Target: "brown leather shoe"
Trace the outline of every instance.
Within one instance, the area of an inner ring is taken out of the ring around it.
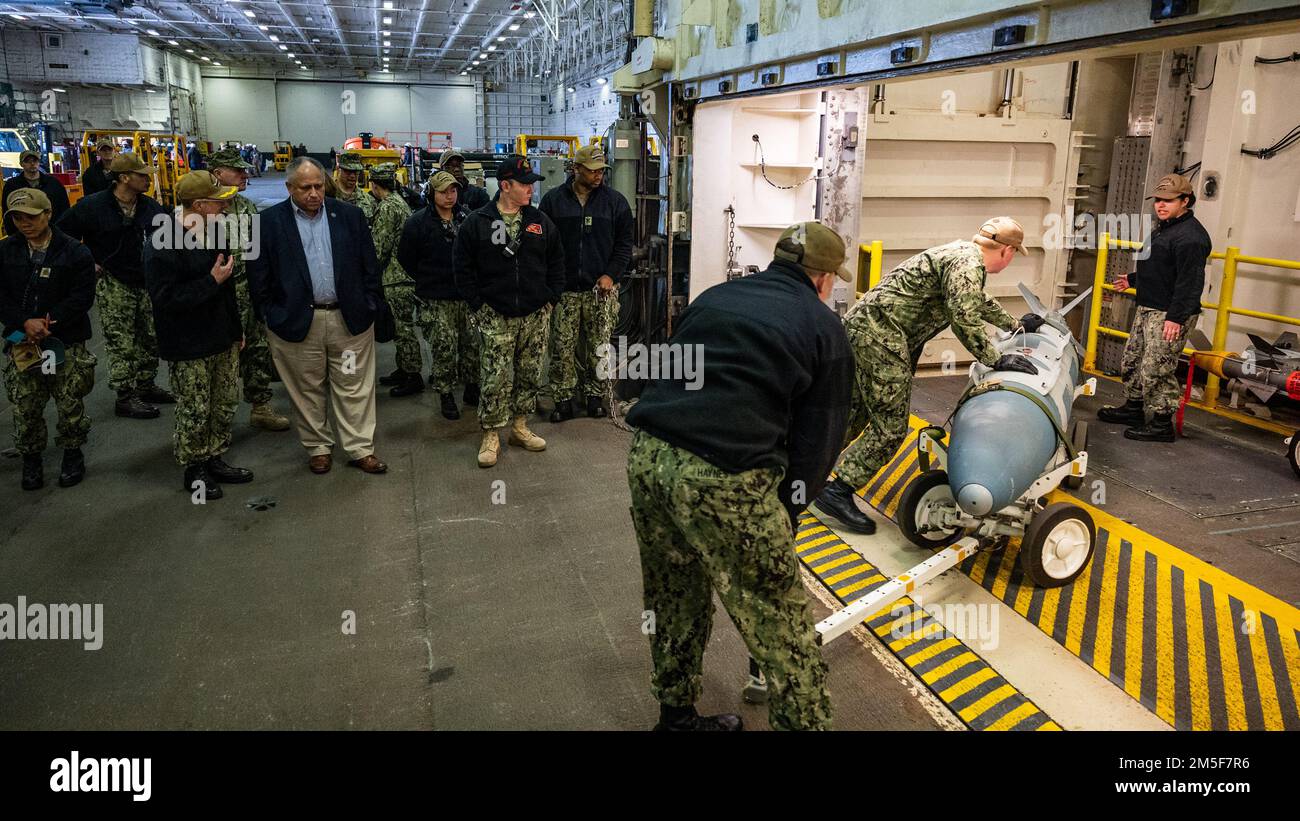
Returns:
[[[372,474],[381,474],[387,472],[387,465],[378,459],[375,455],[371,454],[360,459],[350,459],[347,465],[358,468],[364,472]]]
[[[316,474],[323,474],[330,471],[332,464],[332,458],[330,454],[323,454],[310,457],[309,462],[309,467],[312,472]]]

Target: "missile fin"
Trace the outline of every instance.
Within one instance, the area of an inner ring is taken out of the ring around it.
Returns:
[[[1194,329],[1188,334],[1187,341],[1193,349],[1200,351],[1208,351],[1212,349],[1212,343],[1200,329]]]
[[[1070,311],[1076,307],[1086,298],[1090,295],[1093,289],[1090,285],[1087,289],[1078,295],[1058,312],[1062,316],[1068,315]]]
[[[1279,349],[1273,345],[1267,342],[1257,335],[1253,334],[1247,334],[1248,338],[1257,351],[1273,356],[1281,356],[1285,357],[1287,352]]]
[[[1030,312],[1046,317],[1051,312],[1028,287],[1025,283],[1021,282],[1018,285],[1018,289],[1022,296],[1026,301]]]

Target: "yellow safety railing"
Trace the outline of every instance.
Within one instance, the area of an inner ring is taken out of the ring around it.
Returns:
[[[1300,318],[1236,307],[1233,302],[1238,266],[1242,263],[1300,271],[1300,262],[1244,255],[1237,246],[1229,246],[1225,252],[1212,252],[1209,258],[1224,261],[1218,303],[1201,302],[1202,308],[1217,311],[1215,325],[1211,341],[1213,351],[1225,350],[1230,316],[1239,315],[1291,325],[1300,326]],[[1118,290],[1104,280],[1110,249],[1140,250],[1143,243],[1112,239],[1109,233],[1102,233],[1098,245],[1093,287],[1093,293],[1087,337],[1084,366],[1085,370],[1096,372],[1096,349],[1099,334],[1126,340],[1130,334],[1100,325],[1103,292]],[[1220,392],[1220,378],[1211,373],[1207,378],[1204,400],[1199,403],[1188,403],[1200,408],[1218,412],[1217,405]],[[1250,422],[1251,418],[1233,414],[1234,418]],[[1136,291],[1130,288],[1121,293],[1133,295]],[[1183,353],[1190,355],[1194,350],[1185,347]]]
[[[864,293],[879,284],[882,275],[883,255],[883,243],[878,239],[868,244],[864,243],[859,246],[858,261],[858,269],[856,287],[856,294],[859,299]],[[866,276],[864,284],[864,272]]]

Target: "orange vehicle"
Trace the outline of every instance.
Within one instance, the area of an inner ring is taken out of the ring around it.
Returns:
[[[384,138],[374,136],[367,132],[361,132],[359,136],[347,139],[344,144],[343,149],[346,150],[373,149],[391,149],[396,148],[391,142]]]

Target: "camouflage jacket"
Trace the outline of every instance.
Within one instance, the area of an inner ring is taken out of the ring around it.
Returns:
[[[368,192],[365,196],[376,202],[371,227],[376,254],[381,272],[381,280],[384,285],[413,281],[398,261],[396,252],[405,223],[412,215],[411,209],[399,194],[393,193],[381,200],[374,200]]]
[[[984,291],[986,273],[980,248],[969,240],[958,240],[925,251],[906,260],[885,275],[879,285],[864,295],[845,318],[845,326],[865,325],[874,326],[884,333],[901,333],[906,339],[913,369],[925,344],[950,324],[956,336],[978,361],[991,367],[999,355],[987,336],[983,324],[987,322],[1003,330],[1013,329],[1018,322]]]
[[[237,281],[243,281],[246,275],[246,264],[243,258],[245,242],[251,242],[253,234],[252,221],[258,213],[257,207],[247,197],[237,193],[231,200],[226,212],[227,216],[233,218],[228,221],[228,243],[235,261],[232,276]]]
[[[378,200],[369,192],[359,186],[349,195],[344,193],[340,187],[336,198],[342,201],[358,207],[361,209],[368,225],[372,225],[378,205]]]

